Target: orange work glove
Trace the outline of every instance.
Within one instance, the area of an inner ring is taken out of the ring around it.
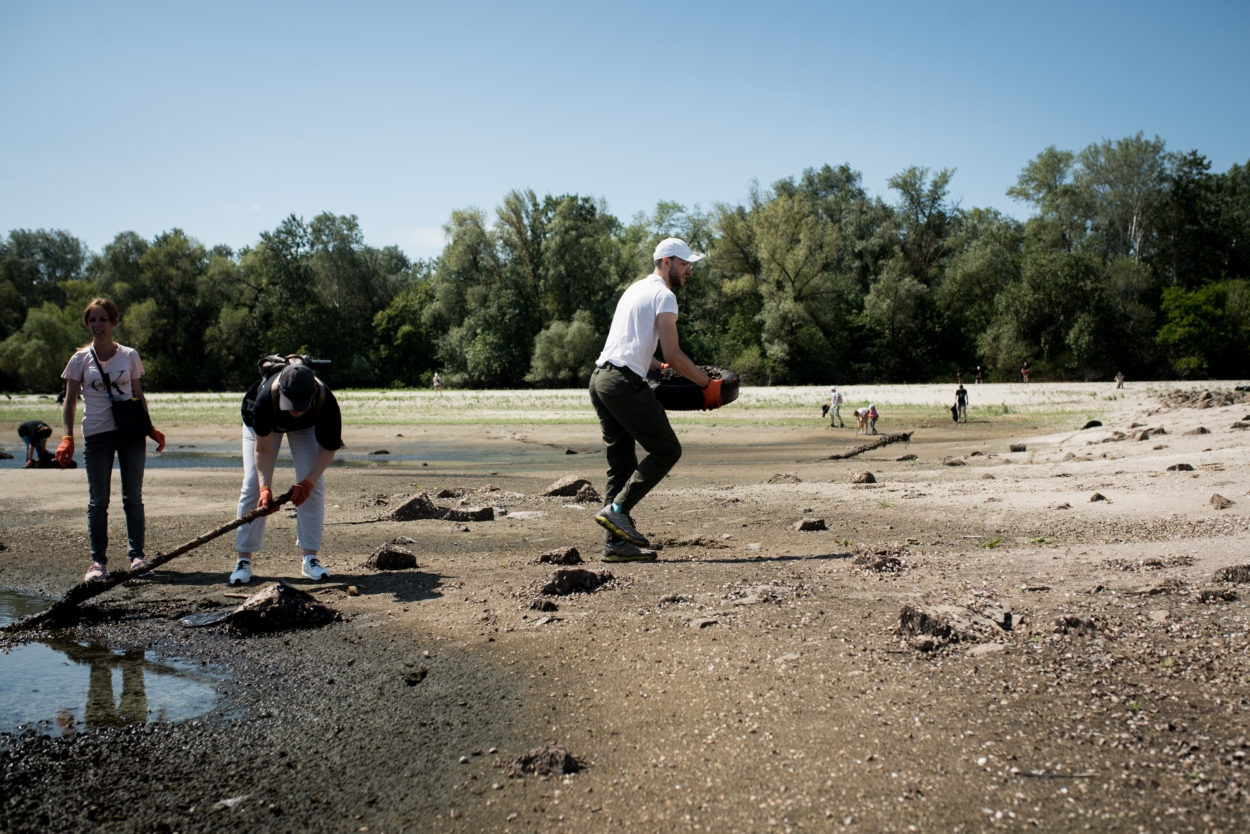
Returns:
[[[259,499],[257,505],[257,509],[271,509],[275,506],[271,488],[268,486],[261,486]]]
[[[166,439],[164,434],[153,427],[148,436],[157,443],[157,447],[155,451],[158,453],[162,452],[166,444]]]
[[[661,363],[660,370],[662,371],[670,368],[672,366],[668,363]]]
[[[703,410],[710,410],[718,408],[723,404],[721,389],[722,385],[722,380],[718,379],[713,379],[703,391]]]
[[[74,440],[72,436],[63,436],[60,444],[54,454],[55,459],[64,468],[72,461],[75,448]]]
[[[310,495],[314,487],[314,483],[310,480],[306,478],[291,488],[291,501],[297,508],[304,503]]]

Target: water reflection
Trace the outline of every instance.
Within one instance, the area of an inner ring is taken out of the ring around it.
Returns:
[[[0,731],[13,731],[22,727],[34,727],[44,732],[68,736],[82,729],[132,725],[158,721],[179,721],[202,714],[214,707],[222,679],[196,665],[180,661],[159,661],[143,650],[115,650],[101,642],[54,637],[13,647],[0,653]],[[0,623],[40,610],[50,602],[47,598],[0,589]]]

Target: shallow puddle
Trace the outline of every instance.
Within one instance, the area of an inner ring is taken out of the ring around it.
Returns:
[[[156,660],[150,652],[114,650],[102,642],[56,637],[23,644],[0,652],[0,733],[30,730],[65,737],[83,729],[188,719],[208,712],[216,705],[223,678],[205,671],[200,665],[178,660]],[[0,588],[0,625],[47,608],[50,599]]]

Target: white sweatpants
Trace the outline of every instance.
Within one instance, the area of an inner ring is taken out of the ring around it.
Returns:
[[[324,524],[324,474],[317,479],[310,495],[297,510],[297,547],[305,550],[320,551]],[[242,450],[244,474],[236,518],[256,508],[259,498],[259,482],[255,459],[256,436],[253,428],[244,425],[242,432]],[[290,445],[295,471],[294,484],[303,480],[312,469],[318,447],[314,427],[285,433]],[[242,553],[256,553],[262,548],[267,516],[236,529],[236,551]],[[283,433],[276,433],[272,456],[275,463],[281,446]],[[275,494],[286,491],[276,486],[280,480],[275,476]]]

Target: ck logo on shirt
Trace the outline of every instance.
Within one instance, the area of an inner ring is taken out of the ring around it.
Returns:
[[[124,383],[129,389],[129,384],[126,379],[127,375],[127,371],[123,370],[114,374],[110,374],[111,388],[115,394],[124,397],[129,397],[128,393],[122,389]],[[97,377],[90,380],[90,385],[91,389],[97,392],[104,393],[104,383],[103,379]]]

